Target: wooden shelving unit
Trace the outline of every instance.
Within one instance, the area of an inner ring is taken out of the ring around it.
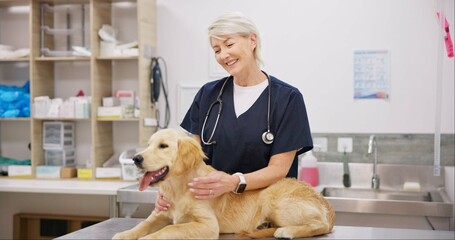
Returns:
[[[137,142],[137,146],[145,146],[149,137],[155,131],[155,127],[144,126],[144,118],[155,118],[155,106],[151,104],[149,72],[150,64],[150,57],[146,57],[145,51],[156,48],[156,0],[128,0],[124,1],[108,0],[30,0],[8,1],[0,0],[0,8],[7,8],[13,6],[29,6],[29,35],[30,57],[18,59],[0,59],[0,65],[4,62],[28,62],[30,78],[30,95],[31,103],[36,96],[63,97],[70,96],[56,96],[55,89],[61,79],[56,79],[56,70],[60,63],[71,64],[75,62],[87,62],[88,66],[85,74],[89,73],[89,89],[83,89],[86,94],[92,96],[91,111],[91,119],[84,119],[34,118],[32,113],[32,118],[8,119],[0,119],[0,122],[15,121],[30,121],[30,139],[23,139],[31,142],[32,171],[35,175],[36,166],[44,164],[43,135],[43,121],[64,121],[81,122],[90,121],[90,149],[87,149],[92,157],[93,174],[96,167],[101,167],[106,160],[114,153],[113,135],[115,123],[131,122],[137,125],[137,129],[131,131],[137,131],[139,138]],[[49,57],[41,55],[41,46],[44,38],[44,47],[54,49],[54,39],[49,35],[42,36],[41,32],[42,21],[51,28],[55,20],[52,12],[41,11],[41,4],[49,4],[53,6],[73,4],[84,4],[90,23],[86,25],[90,48],[92,55],[88,57]],[[137,27],[137,38],[139,49],[139,55],[134,57],[110,57],[100,56],[98,31],[103,24],[112,24],[113,17],[112,6],[118,2],[129,2],[135,6],[136,14],[135,26],[130,27]],[[137,76],[137,89],[134,89],[139,98],[140,116],[134,119],[97,119],[97,108],[101,105],[103,97],[113,96],[113,78],[114,64],[121,64],[126,61],[135,61]]]

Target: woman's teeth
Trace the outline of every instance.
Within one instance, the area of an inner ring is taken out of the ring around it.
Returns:
[[[226,65],[229,66],[230,66],[236,63],[238,61],[236,60],[232,60],[234,61],[227,62]]]

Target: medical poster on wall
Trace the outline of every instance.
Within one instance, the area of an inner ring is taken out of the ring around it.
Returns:
[[[359,51],[354,51],[354,57],[353,61],[354,67],[354,71],[353,75],[354,81],[354,99],[389,99],[390,95],[390,65],[389,52],[386,50],[371,51],[373,50],[363,50]]]

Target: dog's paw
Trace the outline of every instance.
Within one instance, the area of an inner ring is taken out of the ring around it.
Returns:
[[[131,231],[123,231],[125,232],[121,232],[114,235],[112,239],[117,240],[124,240],[130,239],[134,239],[138,238],[134,236],[129,232]]]
[[[274,237],[277,239],[283,239],[281,240],[288,239],[293,239],[294,237],[293,233],[290,232],[289,229],[285,228],[280,228],[276,229],[275,234],[274,232]]]

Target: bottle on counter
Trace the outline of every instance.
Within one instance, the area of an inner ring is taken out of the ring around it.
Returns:
[[[311,150],[307,152],[306,152],[300,160],[299,163],[298,179],[307,183],[314,187],[318,185],[319,183],[319,173],[317,163],[317,159],[313,154]]]

